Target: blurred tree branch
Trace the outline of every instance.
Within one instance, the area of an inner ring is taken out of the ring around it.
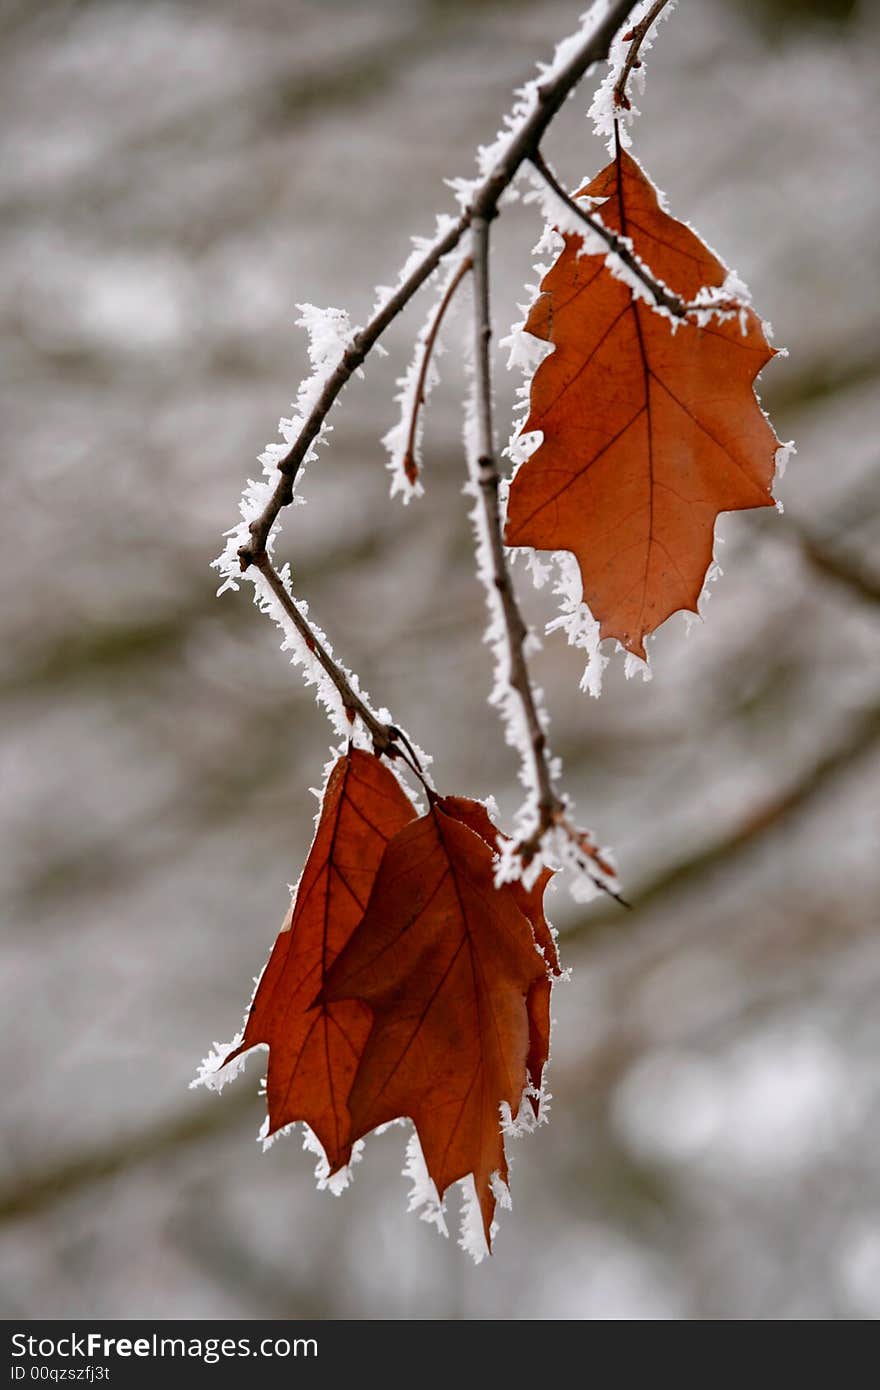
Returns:
[[[855,716],[842,733],[789,787],[750,812],[727,835],[660,873],[635,890],[630,900],[637,913],[626,924],[638,925],[639,914],[676,892],[690,889],[711,872],[727,867],[757,843],[761,843],[772,833],[785,829],[796,816],[811,808],[829,784],[868,757],[880,740],[880,706],[879,702]],[[564,933],[565,945],[587,943],[594,933],[607,927],[621,925],[620,916],[607,913],[587,917]]]
[[[857,557],[849,555],[803,528],[797,526],[795,533],[801,552],[811,567],[824,578],[832,581],[860,599],[872,603],[880,603],[880,576]]]
[[[169,1159],[192,1145],[198,1144],[236,1127],[247,1113],[253,1112],[256,1098],[253,1091],[240,1088],[222,1107],[205,1103],[196,1109],[154,1121],[131,1134],[101,1143],[51,1165],[30,1171],[17,1182],[8,1180],[0,1189],[0,1225],[32,1217],[41,1211],[96,1184],[149,1162]]]

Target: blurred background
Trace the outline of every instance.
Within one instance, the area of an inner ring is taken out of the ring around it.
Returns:
[[[514,88],[576,23],[581,0],[164,3],[7,0],[0,8],[0,81],[3,603],[2,728],[2,1011],[7,1023],[0,1188],[0,1280],[4,1317],[244,1317],[688,1319],[848,1319],[880,1316],[880,835],[877,773],[880,718],[877,259],[877,7],[866,1],[682,0],[654,49],[634,147],[671,202],[742,275],[791,356],[768,367],[760,390],[781,438],[799,444],[780,489],[786,515],[752,512],[723,520],[722,569],[702,627],[671,619],[652,646],[653,682],[626,681],[615,659],[599,702],[579,693],[580,657],[555,635],[536,662],[579,815],[617,852],[634,913],[603,900],[579,909],[562,890],[550,904],[573,977],[556,991],[551,1124],[513,1146],[513,1213],[504,1213],[494,1259],[478,1267],[406,1211],[402,1131],[373,1140],[344,1197],[314,1191],[312,1159],[290,1138],[259,1154],[261,1059],[219,1097],[186,1087],[212,1040],[232,1037],[306,855],[328,738],[323,718],[245,593],[215,600],[214,558],[243,484],[308,365],[295,302],[341,305],[358,321],[451,196],[442,179],[471,173],[474,145],[492,139]],[[303,486],[310,505],[287,519],[279,554],[294,557],[298,589],[370,692],[434,752],[441,787],[516,805],[515,766],[485,701],[490,670],[460,482],[461,319],[451,326],[426,432],[427,496],[406,510],[389,502],[381,436],[396,418],[391,396],[432,298],[423,294],[334,414],[332,443]],[[518,316],[539,230],[534,209],[517,205],[498,224],[493,290],[499,338]],[[552,129],[545,150],[570,187],[606,162],[585,118],[591,88],[583,86]],[[499,350],[499,419],[509,419],[514,387]],[[528,590],[529,616],[543,625],[552,601]]]

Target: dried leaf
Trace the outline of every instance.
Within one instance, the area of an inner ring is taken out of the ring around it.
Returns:
[[[599,623],[601,636],[617,638],[631,653],[645,657],[644,638],[677,609],[695,611],[712,554],[715,521],[719,512],[772,505],[771,488],[778,442],[754,395],[753,381],[772,356],[761,322],[751,308],[700,328],[692,318],[675,323],[632,295],[631,286],[611,273],[602,254],[581,254],[582,238],[566,234],[564,248],[545,278],[526,324],[528,332],[556,346],[535,372],[524,432],[543,431],[543,442],[516,474],[510,489],[506,538],[508,545],[573,551],[580,565],[584,599]],[[623,150],[578,196],[602,201],[599,213],[606,227],[631,239],[635,251],[651,273],[687,304],[705,287],[721,287],[727,275],[724,266],[691,230],[662,210],[654,187],[633,158]]]
[[[371,1025],[370,1009],[356,999],[338,1003],[315,1002],[328,971],[362,918],[387,843],[417,814],[394,775],[377,757],[354,748],[338,760],[327,783],[320,820],[291,912],[280,932],[256,993],[242,1043],[226,1061],[262,1042],[269,1045],[267,1097],[271,1134],[294,1120],[304,1120],[320,1139],[332,1172],[349,1162],[352,1139],[346,1101]]]
[[[427,1167],[440,1195],[454,1182],[473,1173],[488,1243],[495,1203],[491,1180],[496,1172],[505,1183],[508,1173],[500,1124],[500,1107],[505,1101],[516,1116],[527,1080],[526,1065],[530,1047],[527,999],[532,986],[546,978],[546,967],[536,951],[532,927],[509,886],[494,887],[494,853],[486,841],[455,816],[455,802],[436,800],[427,814],[405,826],[387,846],[364,918],[328,974],[323,999],[329,1004],[357,998],[371,1008],[374,1021],[349,1098],[352,1138],[360,1137],[379,1125],[405,1115],[415,1123]]]
[[[529,1050],[527,1058],[527,1070],[534,1094],[529,1098],[537,1119],[540,1109],[540,1093],[544,1070],[549,1059],[551,1025],[550,1008],[552,981],[561,974],[556,943],[545,915],[543,904],[546,888],[553,876],[553,870],[543,868],[532,887],[527,890],[520,881],[513,880],[509,886],[520,909],[531,924],[535,940],[546,961],[545,977],[532,984],[527,997],[527,1009],[529,1021]],[[467,798],[446,797],[443,804],[456,818],[475,832],[495,851],[499,841],[507,839],[494,825],[484,804]]]

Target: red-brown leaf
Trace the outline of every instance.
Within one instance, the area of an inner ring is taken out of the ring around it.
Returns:
[[[508,545],[573,551],[580,565],[584,596],[605,637],[615,637],[630,651],[644,658],[644,638],[677,609],[695,610],[712,554],[714,527],[718,512],[773,505],[771,490],[778,442],[755,397],[753,381],[773,355],[755,312],[743,309],[745,333],[738,316],[700,328],[691,319],[676,326],[633,297],[630,288],[608,270],[603,255],[578,255],[583,239],[567,234],[563,251],[545,278],[525,326],[530,333],[556,346],[535,372],[525,431],[543,431],[543,442],[516,474],[510,490],[506,536]],[[577,196],[603,200],[599,211],[605,226],[630,238],[638,256],[683,302],[691,302],[701,288],[722,286],[726,269],[692,231],[661,209],[655,189],[634,159],[624,151]]]
[[[458,820],[442,799],[422,817],[403,828],[386,849],[364,918],[328,974],[323,997],[330,1004],[355,998],[369,1005],[375,1018],[349,1098],[352,1139],[400,1116],[410,1116],[417,1129],[427,1167],[440,1195],[454,1182],[473,1173],[488,1243],[495,1202],[490,1180],[496,1171],[505,1182],[508,1174],[498,1111],[505,1101],[516,1116],[526,1083],[530,1032],[526,997],[547,973],[535,949],[533,930],[509,886],[494,887],[494,854],[483,838]]]
[[[241,1044],[226,1061],[262,1042],[269,1045],[267,1092],[270,1133],[297,1119],[306,1122],[319,1138],[333,1171],[349,1161],[352,1140],[346,1101],[371,1025],[370,1009],[356,1000],[334,1003],[315,1002],[328,971],[362,918],[387,843],[416,813],[393,773],[376,756],[354,749],[338,760],[327,783],[320,820],[293,906],[278,937],[257,990]]]
[[[531,924],[536,942],[543,953],[547,968],[544,978],[535,981],[526,997],[529,1022],[529,1050],[527,1058],[527,1071],[534,1091],[540,1093],[544,1069],[549,1059],[551,1024],[550,1011],[552,980],[561,974],[556,943],[545,916],[543,904],[546,888],[553,876],[553,870],[543,868],[530,890],[519,881],[513,880],[509,886],[520,909]],[[494,825],[484,804],[467,798],[446,797],[443,804],[448,811],[482,838],[495,851],[500,839],[508,839]],[[537,1119],[540,1109],[540,1101],[538,1094],[529,1097]]]

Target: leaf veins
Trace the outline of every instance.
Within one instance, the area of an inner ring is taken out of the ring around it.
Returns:
[[[346,1102],[371,1026],[371,1013],[364,1003],[352,999],[338,1003],[316,1002],[328,971],[362,918],[387,843],[416,813],[393,773],[373,755],[353,748],[335,764],[327,784],[320,819],[292,908],[279,934],[253,1001],[242,1043],[225,1061],[263,1042],[269,1046],[267,1093],[270,1134],[296,1120],[305,1121],[319,1138],[333,1172],[350,1159],[352,1138]]]
[[[500,1107],[505,1102],[516,1116],[526,1084],[530,1039],[528,997],[534,986],[547,979],[546,967],[535,948],[533,929],[510,886],[494,887],[494,849],[456,815],[457,800],[435,800],[427,814],[405,826],[387,847],[364,918],[328,974],[323,999],[331,1004],[355,998],[369,1005],[374,1021],[349,1098],[352,1139],[400,1116],[409,1116],[416,1126],[427,1167],[441,1197],[450,1184],[473,1173],[488,1244],[495,1205],[493,1175],[506,1182],[508,1172],[500,1123]]]
[[[678,609],[695,611],[712,555],[715,521],[719,512],[773,505],[771,490],[778,442],[754,395],[754,379],[773,355],[757,315],[749,307],[700,328],[691,315],[676,324],[633,297],[630,286],[610,272],[603,254],[582,254],[582,238],[566,234],[560,256],[545,277],[525,329],[556,347],[535,371],[524,432],[543,431],[543,442],[516,474],[510,489],[506,535],[508,545],[573,551],[580,566],[584,598],[606,637],[617,638],[625,648],[644,659],[644,637]],[[615,160],[576,196],[601,201],[601,219],[608,229],[631,239],[635,254],[686,304],[703,288],[723,285],[726,268],[691,230],[662,210],[656,190],[632,156],[619,148]]]

